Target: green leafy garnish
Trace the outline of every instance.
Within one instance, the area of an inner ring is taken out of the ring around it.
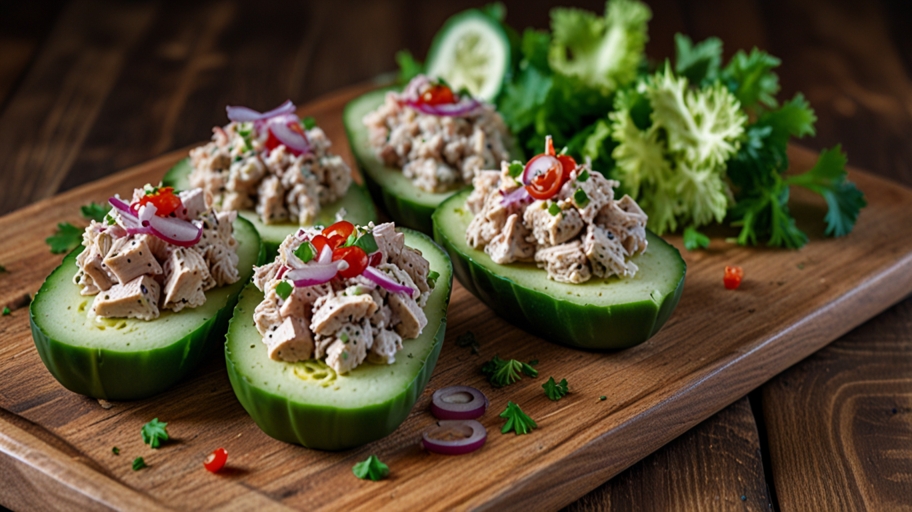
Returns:
[[[307,130],[313,129],[317,126],[317,122],[313,116],[309,116],[301,119],[301,123],[303,127]]]
[[[506,419],[506,423],[502,428],[501,433],[505,434],[513,430],[516,435],[527,434],[537,427],[537,423],[532,418],[525,414],[519,406],[513,402],[509,401],[505,410],[499,416]]]
[[[397,81],[402,84],[408,83],[414,77],[424,72],[424,67],[420,61],[416,60],[408,50],[403,50],[396,53],[395,59],[400,69],[398,74]]]
[[[167,423],[161,422],[156,418],[155,418],[143,426],[141,431],[143,442],[150,445],[150,448],[155,449],[160,448],[161,442],[169,440],[169,436],[167,432]]]
[[[552,216],[556,216],[560,214],[562,210],[561,210],[560,206],[556,203],[552,202],[548,207],[548,211]]]
[[[352,469],[354,475],[360,479],[368,479],[374,481],[378,481],[386,478],[389,474],[389,467],[378,459],[377,455],[370,455],[366,460],[356,463]]]
[[[364,250],[365,253],[369,255],[379,250],[379,248],[374,237],[372,233],[366,233],[359,237],[354,241],[353,245],[359,247]]]
[[[147,467],[145,462],[144,461],[143,457],[138,457],[134,459],[132,463],[132,467],[133,471],[138,471],[142,469]]]
[[[559,400],[568,393],[568,383],[566,379],[562,379],[559,383],[556,383],[552,375],[549,380],[542,385],[546,395],[550,400],[555,401]]]
[[[476,338],[475,334],[471,331],[466,331],[466,332],[458,336],[456,340],[456,345],[459,347],[471,347],[472,354],[478,355],[480,350],[480,345]]]
[[[587,169],[583,169],[583,171],[578,175],[577,180],[577,181],[582,182],[584,182],[588,180],[590,176],[588,171]]]
[[[607,398],[607,396],[603,395],[599,397],[600,402],[601,401],[605,401]]]
[[[842,237],[852,231],[861,208],[867,204],[863,194],[855,185],[847,180],[847,173],[845,169],[847,160],[839,145],[834,148],[825,150],[821,154],[816,165],[810,170],[800,175],[790,176],[785,180],[787,184],[801,186],[823,196],[826,201],[828,208],[825,220],[827,226],[825,235],[836,237]]]
[[[11,314],[11,311],[9,307],[7,306],[8,307],[4,307],[2,311],[2,316],[7,316]]]
[[[430,270],[427,277],[427,281],[430,288],[432,288],[432,289],[436,287],[436,282],[440,275],[439,273],[433,270]]]
[[[281,299],[286,300],[290,296],[294,289],[293,285],[284,280],[277,284],[275,289],[276,293]]]
[[[513,178],[518,178],[522,174],[524,170],[524,165],[520,162],[514,161],[509,164],[508,170],[508,174]]]
[[[119,455],[120,453],[120,449],[116,446],[112,448],[112,453],[115,455]]]
[[[696,250],[702,248],[704,249],[708,247],[710,243],[709,237],[701,233],[695,228],[692,226],[688,226],[683,233],[683,241],[685,248],[689,251]]]
[[[349,337],[347,333],[343,332],[341,333],[340,333],[338,337],[343,343],[347,343],[349,341]]]
[[[577,188],[573,195],[574,201],[578,207],[583,208],[589,203],[589,198],[585,191],[581,188]]]
[[[81,206],[80,209],[82,216],[87,219],[94,220],[98,222],[103,222],[106,216],[112,207],[107,204],[98,204],[92,201],[90,204]]]
[[[57,229],[54,234],[45,240],[49,246],[52,254],[57,254],[69,252],[81,244],[83,231],[68,222],[59,223]]]
[[[503,387],[519,381],[523,374],[533,378],[538,375],[538,371],[529,364],[514,359],[504,360],[495,355],[493,359],[485,363],[481,369],[482,373],[487,376],[492,386],[497,387]]]
[[[309,241],[305,241],[294,250],[294,255],[304,263],[310,262],[316,255],[316,251],[313,245]]]

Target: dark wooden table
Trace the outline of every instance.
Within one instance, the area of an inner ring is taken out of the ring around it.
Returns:
[[[0,214],[205,138],[212,126],[223,123],[225,103],[268,109],[289,97],[300,104],[343,86],[361,82],[394,68],[393,53],[406,47],[422,58],[435,31],[447,16],[474,4],[466,1],[343,0],[295,2],[201,2],[75,0],[67,2],[0,2]],[[573,510],[749,509],[828,510],[912,508],[912,300],[907,299],[761,387],[569,507]],[[697,39],[718,35],[726,44],[726,54],[757,46],[784,59],[780,72],[783,98],[803,90],[819,117],[817,137],[802,142],[816,150],[842,142],[852,164],[912,187],[912,3],[907,1],[739,0],[653,0],[648,54],[657,60],[673,55],[673,33],[683,31]],[[546,28],[551,1],[506,1],[511,25]],[[576,0],[568,3],[600,12],[604,2]]]

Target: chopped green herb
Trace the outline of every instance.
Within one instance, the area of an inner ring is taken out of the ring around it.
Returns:
[[[133,471],[138,471],[142,469],[147,467],[145,462],[144,461],[143,457],[137,457],[137,458],[133,460],[132,467]]]
[[[532,359],[534,360],[530,360],[528,364],[531,366],[535,367],[536,366],[539,364],[539,360],[537,359]]]
[[[587,169],[583,169],[583,171],[578,175],[577,180],[577,181],[582,182],[584,182],[588,180],[590,176],[588,171]]]
[[[395,59],[400,69],[397,79],[398,82],[402,84],[408,83],[414,77],[424,72],[424,67],[420,61],[416,60],[408,50],[403,50],[396,53]]]
[[[237,132],[242,138],[245,144],[245,149],[249,151],[253,149],[252,140],[252,133],[253,127],[251,123],[245,123],[247,122],[238,124]]]
[[[603,395],[599,397],[600,402],[601,401],[605,401],[607,398],[607,397]]]
[[[98,222],[102,222],[107,214],[111,210],[111,206],[107,204],[98,204],[92,201],[90,204],[82,206],[80,208],[81,213],[84,218],[97,221]]]
[[[456,345],[459,347],[471,347],[472,354],[478,355],[480,350],[480,345],[476,338],[475,334],[471,331],[467,331],[456,338]]]
[[[304,263],[307,263],[313,259],[316,255],[316,251],[313,245],[309,241],[305,241],[294,251],[294,255]]]
[[[481,369],[482,373],[487,376],[492,386],[497,387],[504,387],[520,380],[524,374],[530,377],[537,377],[538,371],[528,364],[514,359],[504,360],[495,355],[493,359],[484,364]]]
[[[308,116],[301,119],[301,125],[307,130],[313,129],[317,126],[317,122],[313,116]]]
[[[537,423],[533,419],[523,412],[521,408],[513,402],[509,401],[505,410],[499,416],[505,418],[506,422],[501,431],[503,435],[513,430],[516,435],[527,434],[537,427]]]
[[[378,459],[377,455],[370,455],[367,459],[354,465],[352,469],[354,475],[360,479],[368,479],[374,481],[378,481],[386,478],[389,474],[389,467]]]
[[[432,288],[432,289],[436,287],[436,282],[440,275],[438,272],[432,270],[428,272],[427,281],[430,288]]]
[[[372,233],[366,233],[354,240],[353,245],[359,247],[364,250],[365,253],[369,255],[379,250],[379,248],[374,237]]]
[[[79,246],[82,240],[82,230],[65,221],[64,223],[59,223],[56,232],[50,237],[46,238],[46,243],[50,246],[51,254],[58,254],[68,252]]]
[[[514,178],[518,178],[522,173],[524,169],[524,165],[518,161],[514,161],[509,164],[508,171],[509,175]]]
[[[559,400],[568,393],[568,384],[566,379],[563,379],[557,384],[552,376],[542,387],[544,390],[546,395],[550,400],[555,401]]]
[[[110,226],[112,226],[116,224],[116,220],[112,214],[108,213],[104,218],[104,224]]]
[[[548,207],[548,211],[552,216],[556,216],[560,214],[561,210],[560,206],[556,203],[551,203]]]
[[[343,360],[347,360],[349,357],[348,352],[342,352],[342,356]]]
[[[693,226],[689,226],[684,230],[683,237],[683,241],[685,248],[689,251],[691,251],[702,248],[704,249],[708,247],[710,243],[709,237],[701,233]]]
[[[288,282],[283,280],[277,285],[275,289],[278,296],[284,300],[288,298],[293,291],[294,287]]]
[[[11,314],[11,311],[9,307],[4,307],[2,311],[2,316],[7,316]]]
[[[115,455],[119,455],[120,453],[120,449],[116,446],[112,448],[112,453]]]
[[[584,190],[579,187],[574,193],[574,201],[578,207],[583,208],[590,202],[588,196]]]
[[[152,449],[156,449],[160,447],[162,441],[166,441],[170,438],[167,432],[167,423],[161,422],[156,418],[155,418],[143,426],[141,432],[144,443],[149,444]]]
[[[349,337],[347,333],[343,332],[337,337],[344,343],[346,343],[349,341]]]

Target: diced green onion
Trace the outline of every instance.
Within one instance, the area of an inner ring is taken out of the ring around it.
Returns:
[[[286,281],[281,281],[275,288],[277,295],[284,300],[288,298],[293,291],[294,287]]]

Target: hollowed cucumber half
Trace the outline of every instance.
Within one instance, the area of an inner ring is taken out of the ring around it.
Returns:
[[[353,183],[344,197],[332,203],[323,206],[313,224],[327,226],[335,222],[336,215],[341,209],[345,209],[345,219],[356,225],[365,225],[370,222],[377,220],[376,210],[368,192],[363,186]],[[297,223],[287,222],[275,224],[264,224],[255,210],[240,210],[239,215],[249,221],[259,233],[265,248],[267,260],[273,259],[282,241],[290,234],[296,231],[299,227]],[[178,190],[185,190],[191,187],[189,180],[189,176],[192,170],[190,162],[188,158],[182,160],[168,171],[162,181],[163,185],[173,187]]]
[[[404,421],[431,376],[444,340],[447,310],[452,282],[452,266],[446,253],[427,236],[404,228],[407,245],[420,250],[430,263],[430,268],[440,274],[424,310],[429,322],[418,339],[404,340],[393,365],[364,363],[345,375],[337,375],[324,364],[313,361],[290,363],[271,360],[253,321],[254,311],[264,295],[251,284],[243,292],[228,329],[225,354],[230,382],[241,404],[265,433],[279,440],[325,450],[340,450],[358,446],[389,435]]]
[[[497,264],[483,251],[474,249],[466,242],[465,234],[473,214],[465,208],[465,201],[470,192],[466,190],[455,195],[440,205],[433,217],[435,239],[450,253],[457,279],[472,293],[497,313],[515,325],[545,339],[572,347],[588,349],[621,349],[642,343],[659,331],[677,305],[683,290],[686,265],[678,250],[653,233],[647,231],[648,250],[632,260],[640,267],[634,278],[594,278],[582,284],[561,283],[548,279],[546,271],[530,263]]]
[[[416,187],[409,178],[405,177],[400,169],[386,166],[375,154],[370,144],[368,131],[363,122],[364,116],[380,107],[384,103],[387,92],[395,89],[385,88],[369,92],[353,100],[346,105],[343,120],[353,154],[364,176],[370,192],[374,199],[398,225],[414,229],[427,234],[432,234],[432,224],[431,217],[437,206],[456,191],[450,191],[442,193],[431,193]],[[511,155],[521,159],[522,152],[512,140],[507,148]]]
[[[122,319],[90,320],[87,316],[95,296],[81,296],[79,286],[71,282],[77,270],[75,260],[80,248],[70,253],[45,281],[30,306],[31,331],[40,357],[52,375],[67,389],[88,396],[113,400],[129,400],[145,398],[163,391],[180,380],[194,368],[206,352],[222,339],[233,308],[241,290],[251,278],[254,264],[261,264],[265,256],[257,232],[249,222],[239,217],[234,225],[238,248],[240,279],[234,284],[206,291],[206,302],[199,307],[178,312],[164,311],[156,320]]]

